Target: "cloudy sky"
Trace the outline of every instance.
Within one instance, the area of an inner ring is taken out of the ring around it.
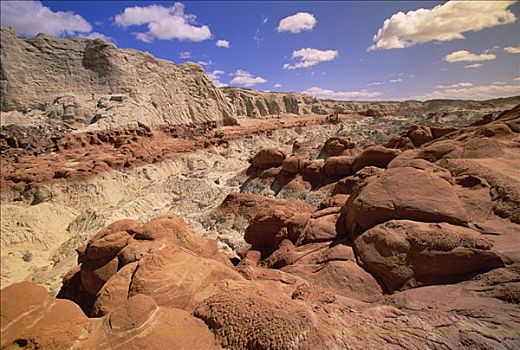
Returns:
[[[388,100],[446,98],[483,99],[503,96],[520,95],[520,3],[513,1],[455,1],[299,2],[230,2],[118,1],[1,1],[1,22],[3,26],[12,26],[21,36],[30,37],[40,32],[63,37],[78,35],[90,38],[104,38],[121,47],[143,50],[176,63],[188,61],[202,64],[215,84],[248,87],[261,90],[306,92],[318,97],[348,100]]]

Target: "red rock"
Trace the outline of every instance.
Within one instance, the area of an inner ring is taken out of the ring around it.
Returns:
[[[11,285],[0,292],[1,307],[0,328],[1,326],[0,346],[4,349],[16,349],[22,347],[30,349],[61,349],[74,347],[77,343],[77,339],[89,331],[90,321],[81,310],[79,306],[70,301],[52,298],[45,288],[29,282],[22,282]]]
[[[432,140],[433,138],[431,130],[429,127],[423,126],[413,125],[415,126],[410,127],[406,135],[416,147],[418,147]]]
[[[180,248],[171,245],[144,257],[139,260],[136,270],[132,277],[128,290],[128,297],[142,293],[153,298],[158,305],[172,307],[190,311],[195,306],[212,293],[213,289],[212,285],[224,279],[242,279],[241,275],[235,271],[232,267],[221,262],[195,255]]]
[[[388,164],[388,168],[403,166],[412,159],[423,159],[433,163],[441,159],[451,159],[462,158],[464,150],[460,142],[451,140],[440,140],[419,149],[409,150],[405,151],[396,157]]]
[[[86,292],[94,297],[103,286],[111,277],[117,273],[118,267],[118,261],[117,256],[111,259],[93,260],[86,260],[82,263],[80,273],[81,281],[82,285]]]
[[[458,128],[454,127],[446,126],[448,127],[437,127],[431,126],[430,128],[432,135],[433,139],[435,140],[451,133],[459,130]]]
[[[88,244],[90,244],[96,240],[108,234],[116,232],[123,231],[127,232],[129,235],[133,235],[139,232],[143,229],[141,224],[134,220],[126,219],[118,220],[104,228],[97,233],[89,240]]]
[[[244,236],[245,241],[252,245],[252,249],[261,251],[263,256],[267,256],[277,249],[281,241],[285,239],[289,239],[296,244],[303,240],[303,232],[310,217],[310,213],[301,213],[296,208],[286,207],[275,207],[262,210],[253,218],[246,230]]]
[[[398,163],[399,164],[391,163],[389,164],[388,168],[401,167],[411,167],[417,169],[426,171],[442,178],[451,183],[453,183],[453,179],[450,171],[435,164],[423,159],[419,158],[415,159],[404,160]]]
[[[412,149],[416,148],[410,139],[411,138],[400,136],[395,136],[390,139],[384,146],[388,148],[393,148],[403,150]]]
[[[347,156],[333,156],[326,159],[322,169],[323,173],[328,176],[339,177],[337,178],[351,175],[352,171],[352,165],[354,160],[353,157]]]
[[[298,349],[316,349],[327,348],[321,339],[304,335],[303,331],[314,333],[317,329],[313,322],[312,314],[298,302],[282,294],[278,290],[263,284],[263,288],[258,283],[248,282],[236,283],[231,284],[232,291],[227,288],[209,298],[195,310],[194,315],[206,323],[224,346],[236,349],[283,349],[289,344]]]
[[[308,181],[313,184],[319,184],[323,179],[323,173],[322,169],[324,165],[323,159],[317,159],[315,160],[307,160],[304,165],[301,172],[304,180]]]
[[[86,249],[86,254],[87,258],[95,260],[95,259],[110,258],[116,256],[119,251],[126,246],[132,237],[127,232],[123,231],[118,231],[112,232],[106,231],[106,234],[102,236],[96,235],[97,238],[89,243]]]
[[[336,227],[336,223],[339,217],[339,213],[337,214],[327,215],[317,218],[311,218],[305,230],[305,236],[304,243],[309,243],[331,241],[335,239],[337,234]]]
[[[134,262],[127,265],[120,269],[117,274],[108,280],[100,290],[96,296],[96,300],[93,304],[90,313],[91,317],[102,317],[126,302],[128,298],[128,291],[132,277],[137,267],[137,262]]]
[[[266,148],[259,151],[254,157],[251,164],[255,167],[259,169],[266,169],[281,166],[286,156],[285,152],[279,149],[273,148]]]
[[[388,291],[402,290],[422,285],[452,283],[468,278],[471,274],[503,266],[503,261],[495,252],[491,250],[492,246],[489,242],[482,238],[479,232],[466,228],[445,223],[426,223],[403,220],[393,220],[376,226],[360,235],[355,241],[355,252],[362,266],[382,281]]]
[[[367,180],[367,179],[380,174],[384,172],[382,169],[375,167],[365,167],[352,175],[344,178],[336,182],[332,191],[333,195],[340,195],[338,194],[349,195],[352,193]]]
[[[342,154],[346,150],[355,148],[355,144],[350,138],[342,137],[332,137],[327,140],[324,145],[320,151],[320,155],[319,158],[327,158],[331,156],[337,156]]]
[[[324,200],[320,203],[318,208],[321,210],[330,207],[340,207],[344,205],[347,201],[350,195],[338,193]]]
[[[295,155],[291,155],[284,160],[282,164],[282,170],[290,174],[298,174],[304,166],[305,160],[303,157]]]
[[[406,219],[429,222],[446,222],[459,225],[467,225],[468,220],[465,210],[454,189],[449,183],[437,176],[428,172],[408,167],[389,169],[376,178],[372,178],[357,194],[351,196],[343,209],[346,214],[346,230],[353,237],[366,230],[376,225],[392,219]]]
[[[379,145],[371,146],[366,148],[359,154],[355,158],[353,162],[352,168],[353,172],[356,172],[367,166],[373,166],[381,168],[385,168],[400,152],[398,150],[394,149],[387,148]]]

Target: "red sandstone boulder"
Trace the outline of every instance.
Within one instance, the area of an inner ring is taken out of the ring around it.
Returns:
[[[376,225],[392,219],[406,219],[429,222],[446,222],[459,225],[467,225],[468,219],[465,210],[454,189],[448,182],[434,174],[424,171],[409,167],[389,169],[379,176],[368,181],[365,187],[359,190],[357,194],[351,196],[343,209],[346,214],[346,230],[353,237],[366,230]]]
[[[338,178],[348,176],[352,174],[352,166],[354,158],[350,156],[333,156],[327,158],[323,166],[322,170],[325,175],[329,177],[334,177]]]
[[[388,148],[393,148],[403,150],[412,149],[416,148],[412,142],[408,137],[404,136],[395,136],[390,139],[384,146]]]
[[[337,156],[342,154],[346,150],[352,149],[357,145],[349,138],[345,137],[341,137],[333,137],[328,139],[325,143],[320,151],[318,158],[327,158],[331,156]]]
[[[288,239],[295,244],[301,243],[304,238],[304,231],[310,217],[310,213],[303,213],[292,207],[274,207],[262,210],[253,218],[246,230],[244,236],[245,241],[252,245],[252,249],[261,251],[263,256],[267,256],[277,249],[282,240]]]
[[[338,193],[324,200],[319,204],[318,209],[322,210],[323,209],[331,207],[340,207],[344,205],[347,201],[350,195]]]
[[[421,126],[415,125],[411,127],[410,127],[406,135],[416,147],[418,147],[432,140],[433,138],[432,133],[430,128],[426,126]]]
[[[283,349],[289,346],[299,349],[322,349],[327,347],[322,341],[320,337],[306,335],[307,332],[313,333],[318,330],[311,313],[301,301],[293,299],[289,296],[270,284],[254,283],[250,281],[236,282],[232,281],[218,293],[205,300],[195,311],[194,315],[205,322],[224,346],[234,349]]]
[[[503,266],[505,265],[498,254],[491,250],[492,245],[482,237],[479,232],[467,228],[444,223],[426,223],[403,220],[392,220],[374,227],[357,237],[354,245],[356,254],[362,266],[384,283],[387,290],[391,292],[411,288],[422,285],[453,283],[467,278],[472,274]]]
[[[252,159],[251,163],[255,168],[262,169],[269,169],[269,168],[281,166],[286,156],[285,152],[279,149],[273,148],[266,148],[259,151]]]
[[[17,349],[21,348],[34,349],[60,349],[71,348],[76,345],[78,339],[90,330],[90,321],[84,314],[78,305],[68,300],[58,299],[51,297],[45,288],[29,282],[21,282],[2,289],[0,293],[1,309],[0,325],[1,329],[0,344],[1,349]]]
[[[297,155],[291,155],[284,160],[282,164],[282,170],[290,174],[299,174],[302,169],[306,160],[302,157]]]
[[[352,169],[353,172],[356,172],[367,166],[373,166],[381,168],[386,168],[387,165],[400,153],[399,150],[388,148],[378,145],[366,147],[360,154],[358,154],[355,158],[353,162]]]
[[[360,186],[369,178],[376,176],[384,172],[382,169],[375,167],[369,166],[371,167],[365,167],[357,172],[353,175],[344,178],[336,182],[331,192],[335,195],[343,194],[344,195],[349,195],[352,193]]]

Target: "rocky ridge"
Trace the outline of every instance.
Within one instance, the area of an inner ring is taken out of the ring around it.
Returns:
[[[472,116],[479,117],[485,114],[512,108],[520,102],[519,97],[481,101],[444,100],[414,101],[341,101],[326,99],[319,99],[303,93],[269,92],[258,91],[246,88],[228,87],[223,87],[222,90],[234,107],[236,117],[263,118],[274,116],[282,116],[287,114],[300,115],[316,114],[325,115],[336,113],[343,114],[356,113],[371,117],[397,116],[416,117],[420,113],[434,122],[444,118],[467,118]]]
[[[139,123],[149,126],[201,123],[211,121],[226,124],[232,123],[233,110],[220,90],[215,87],[199,65],[188,63],[177,65],[169,61],[157,59],[148,53],[130,49],[122,49],[102,40],[90,40],[81,38],[63,39],[41,34],[29,39],[19,38],[10,28],[1,28],[1,85],[2,93],[1,106],[3,125],[10,120],[27,119],[25,123],[33,122],[37,127],[52,119],[71,126],[101,129],[128,126],[135,126]]]

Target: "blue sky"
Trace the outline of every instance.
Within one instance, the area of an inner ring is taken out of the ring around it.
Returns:
[[[520,28],[519,23],[520,3],[512,1],[492,2],[395,1],[307,2],[202,1],[177,3],[173,1],[55,1],[14,2],[2,1],[2,25],[11,25],[20,35],[31,36],[39,32],[61,36],[81,35],[88,37],[105,36],[121,47],[145,50],[158,57],[180,63],[185,61],[200,62],[215,81],[223,85],[243,86],[261,90],[306,92],[326,98],[370,100],[449,98],[481,99],[520,94]]]

